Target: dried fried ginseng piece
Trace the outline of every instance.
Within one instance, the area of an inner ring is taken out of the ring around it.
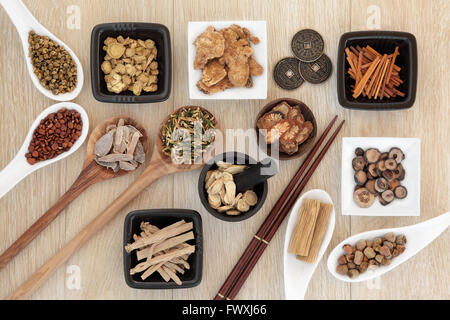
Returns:
[[[270,128],[271,129],[267,132],[266,139],[267,144],[271,144],[277,141],[283,134],[289,130],[292,125],[292,124],[289,120],[285,119],[281,121],[280,121]]]
[[[257,125],[259,129],[268,129],[270,128],[278,122],[284,119],[285,117],[283,113],[278,111],[272,111],[265,114],[257,121]]]
[[[287,118],[290,119],[296,120],[299,124],[303,124],[305,120],[299,108],[300,107],[293,106],[295,107],[291,107],[288,113]]]
[[[290,124],[290,128],[282,135],[280,139],[280,143],[286,144],[295,141],[301,129],[297,122],[294,120],[287,120]]]
[[[200,79],[196,84],[198,89],[202,92],[206,94],[214,94],[226,90],[224,89],[232,88],[233,84],[231,83],[227,77],[226,77],[222,79],[222,80],[215,84],[209,87],[204,83]]]
[[[286,153],[290,155],[296,153],[298,150],[298,144],[295,142],[291,142],[289,143],[280,143],[280,151]]]
[[[224,65],[219,62],[218,59],[213,59],[206,64],[202,72],[202,77],[201,81],[208,87],[212,87],[211,86],[216,84],[220,81],[226,77],[227,73],[225,69]]]
[[[242,39],[235,42],[230,50],[227,50],[223,57],[226,64],[228,68],[228,79],[234,86],[239,87],[243,87],[247,82],[250,75],[250,69],[248,59],[253,53],[253,49],[249,46],[247,41]]]
[[[273,108],[272,111],[277,111],[281,112],[284,116],[284,118],[288,118],[289,111],[291,110],[291,107],[287,102],[283,101]]]
[[[309,136],[313,129],[313,126],[311,122],[309,121],[307,121],[303,123],[301,130],[297,136],[296,140],[297,144],[300,144],[304,142]]]
[[[264,69],[255,59],[252,54],[252,56],[249,57],[248,62],[250,70],[250,75],[253,76],[259,76],[263,74],[264,70]]]
[[[210,59],[221,57],[223,55],[225,48],[225,40],[222,34],[216,31],[214,27],[209,26],[206,31],[199,35],[194,42],[194,44],[196,47],[196,56],[194,62],[194,69],[202,69]]]

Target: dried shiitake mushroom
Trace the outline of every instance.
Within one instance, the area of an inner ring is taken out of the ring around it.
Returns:
[[[370,148],[364,151],[363,149],[358,147],[355,150],[356,157],[352,159],[352,166],[355,172],[354,178],[356,185],[354,191],[354,200],[360,207],[365,208],[369,207],[373,202],[376,197],[382,205],[387,205],[396,199],[404,199],[407,195],[407,189],[401,183],[405,176],[405,171],[401,163],[405,156],[401,149],[397,148],[391,148],[389,152],[385,152],[381,153],[377,148]]]

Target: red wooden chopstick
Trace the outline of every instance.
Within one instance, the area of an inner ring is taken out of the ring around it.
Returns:
[[[282,210],[269,230],[268,234],[262,239],[266,241],[260,241],[255,253],[251,258],[249,262],[245,267],[226,297],[226,299],[230,300],[234,299],[256,264],[273,237],[286,216],[287,216],[290,210],[322,159],[342,127],[345,121],[344,119],[330,138],[300,183]]]
[[[273,207],[269,214],[258,231],[252,239],[250,243],[224,283],[215,297],[214,300],[220,300],[225,299],[225,295],[233,286],[243,269],[248,263],[250,259],[255,252],[256,247],[261,243],[268,229],[279,212],[289,195],[292,191],[309,164],[335,122],[338,116],[335,116],[325,130],[298,170],[297,172]]]

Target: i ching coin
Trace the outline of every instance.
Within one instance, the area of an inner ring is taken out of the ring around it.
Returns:
[[[332,70],[332,66],[331,61],[327,55],[323,54],[320,58],[313,62],[300,62],[299,67],[299,71],[303,79],[311,83],[316,84],[323,82],[330,76]]]
[[[299,70],[299,60],[295,58],[290,57],[280,60],[275,66],[273,74],[275,82],[277,83],[277,85],[286,90],[292,90],[298,88],[304,81],[301,76]]]
[[[304,62],[311,62],[316,60],[322,55],[324,48],[324,43],[323,39],[319,33],[313,30],[309,29],[305,29],[296,33],[293,38],[291,42],[291,47],[292,51],[297,58]]]

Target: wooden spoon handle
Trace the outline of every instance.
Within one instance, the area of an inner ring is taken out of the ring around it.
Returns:
[[[60,212],[84,191],[89,186],[98,181],[99,174],[98,166],[92,161],[88,166],[84,168],[76,180],[64,195],[28,229],[0,256],[0,270],[2,269],[17,255],[40,233],[58,216]]]
[[[156,161],[152,161],[140,177],[136,180],[115,200],[74,237],[66,246],[61,249],[49,260],[41,267],[25,282],[11,294],[5,298],[10,300],[15,299],[23,299],[36,289],[42,284],[63,264],[94,235],[100,231],[112,218],[144,189],[153,182],[162,176],[175,171],[164,165],[160,160]]]

